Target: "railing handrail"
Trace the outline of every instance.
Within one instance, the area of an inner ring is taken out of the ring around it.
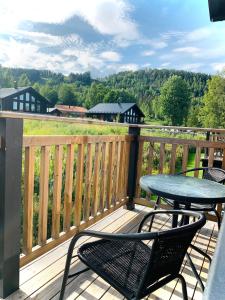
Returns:
[[[25,119],[32,120],[53,121],[70,123],[79,124],[102,125],[122,127],[136,127],[142,129],[155,129],[176,130],[180,131],[201,132],[205,133],[209,132],[218,133],[224,133],[225,135],[225,129],[221,128],[202,128],[196,127],[174,126],[153,125],[139,124],[133,124],[127,123],[111,122],[98,120],[94,119],[86,118],[79,118],[61,117],[45,115],[25,113],[11,112],[6,111],[8,112],[0,112],[0,118],[8,118]]]

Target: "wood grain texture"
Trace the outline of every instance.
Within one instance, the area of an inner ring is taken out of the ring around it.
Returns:
[[[176,156],[177,144],[172,144],[171,152],[170,167],[170,174],[174,174],[175,173],[176,161]]]
[[[72,144],[68,144],[67,147],[66,167],[65,183],[64,198],[64,221],[63,225],[64,231],[69,231],[71,224],[72,204],[72,198],[73,180],[74,160],[74,145]]]
[[[183,148],[182,163],[182,172],[186,171],[187,169],[187,165],[189,153],[189,147],[188,145],[184,145]]]
[[[95,146],[94,164],[94,169],[93,186],[93,193],[92,210],[92,216],[96,216],[98,211],[99,205],[99,175],[100,157],[100,151],[101,145],[98,143],[96,143]]]
[[[143,158],[143,149],[144,145],[143,141],[140,141],[139,144],[138,154],[137,171],[136,184],[135,197],[137,197],[137,199],[140,195],[140,191],[141,189],[139,183],[140,178],[142,174]]]
[[[162,174],[163,172],[165,157],[165,143],[161,143],[160,146],[160,151],[159,166],[159,174]]]
[[[49,181],[49,157],[50,147],[46,146],[42,146],[41,148],[41,152],[40,173],[40,181],[39,202],[39,217],[38,238],[38,243],[41,247],[42,246],[46,244],[47,236],[47,225],[48,209],[48,205],[49,185],[48,187]]]
[[[85,180],[85,184],[84,203],[84,209],[83,207],[84,213],[84,220],[86,223],[89,219],[90,215],[91,195],[92,179],[92,144],[88,144],[87,146],[86,163],[86,169]]]
[[[81,220],[82,200],[83,188],[83,184],[84,164],[84,144],[79,144],[78,147],[77,161],[76,168],[76,177],[75,196],[75,206],[74,215],[75,225],[77,228],[80,224]]]
[[[56,240],[59,236],[60,228],[60,217],[61,203],[62,183],[62,168],[63,150],[63,146],[58,144],[55,148],[54,167],[54,177],[53,192],[53,196],[52,217],[52,238]]]
[[[195,158],[195,168],[199,168],[200,164],[201,154],[201,147],[197,147],[196,149]],[[198,177],[199,173],[199,171],[197,170],[194,171],[194,176],[197,177]]]
[[[24,254],[28,254],[32,251],[33,235],[33,204],[34,182],[34,175],[35,153],[35,148],[33,147],[26,147],[25,150],[25,156],[24,177],[24,201],[23,222],[23,252]]]

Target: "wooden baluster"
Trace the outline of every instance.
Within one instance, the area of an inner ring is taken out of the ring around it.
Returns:
[[[115,205],[118,202],[119,198],[119,193],[120,177],[120,170],[121,154],[121,141],[116,143],[115,160],[115,177],[114,175],[115,181],[115,189],[114,193]]]
[[[54,168],[54,175],[53,196],[52,217],[52,238],[56,240],[59,236],[60,228],[60,215],[61,201],[62,181],[62,164],[63,150],[63,146],[61,145],[56,145],[55,149]]]
[[[159,164],[159,174],[162,174],[163,172],[164,165],[165,153],[165,143],[161,143],[160,146],[160,156],[159,161],[160,159]]]
[[[118,191],[117,200],[120,202],[123,196],[123,191],[122,193],[123,187],[124,176],[125,160],[125,152],[124,154],[125,148],[125,143],[126,142],[122,141],[120,143],[120,154],[119,169],[118,180],[117,178],[118,184]]]
[[[109,148],[108,157],[108,171],[107,190],[107,194],[106,205],[107,209],[109,209],[111,205],[112,193],[112,183],[113,169],[114,151],[114,144],[115,143],[111,142],[109,144],[108,150]]]
[[[102,160],[101,177],[101,187],[100,192],[100,212],[103,213],[104,211],[105,206],[106,188],[107,170],[107,143],[104,142],[102,146]]]
[[[139,182],[142,172],[143,158],[143,151],[144,143],[143,141],[139,141],[138,159],[137,166],[137,172],[136,183],[135,198],[139,198],[140,196],[140,189],[141,191],[140,187]]]
[[[74,214],[75,226],[77,227],[80,225],[81,219],[82,199],[82,189],[83,181],[84,163],[84,144],[79,144],[78,147],[77,163],[76,168],[76,181],[75,200],[75,210]]]
[[[66,231],[66,232],[70,230],[71,223],[72,203],[72,199],[73,179],[74,159],[74,146],[73,144],[69,144],[68,146],[67,144],[67,149],[66,168],[65,189],[64,194],[64,225],[63,223],[64,231]]]
[[[117,140],[114,144],[114,151],[113,160],[112,165],[113,163],[112,180],[112,199],[111,203],[114,207],[116,204],[116,197],[117,181],[117,177],[118,161],[118,144]]]
[[[92,144],[88,143],[87,146],[86,166],[85,183],[85,189],[84,212],[84,219],[87,223],[88,219],[89,221],[90,213],[91,193],[91,189],[92,173]]]
[[[125,154],[126,152],[125,159],[125,164],[124,173],[125,171],[124,178],[124,197],[128,197],[127,193],[128,185],[128,179],[129,165],[130,151],[131,141],[129,140],[130,141],[126,141],[125,148]]]
[[[172,144],[171,154],[170,167],[170,174],[174,174],[175,173],[176,159],[176,154],[177,144]]]
[[[149,145],[148,157],[147,164],[147,174],[152,174],[153,166],[153,159],[154,143],[152,142],[150,142]]]
[[[198,146],[196,149],[195,160],[195,168],[199,168],[200,164],[201,154],[201,147]],[[195,170],[194,175],[196,177],[198,177],[199,173],[199,171],[197,170]]]
[[[208,163],[208,167],[213,167],[214,157],[214,148],[209,148],[209,152]]]
[[[189,149],[188,145],[184,145],[183,148],[182,164],[182,172],[186,171],[187,169],[187,165],[188,159]],[[185,176],[187,175],[185,174],[184,174]]]
[[[49,185],[48,187],[49,181],[49,159],[50,147],[48,146],[42,146],[41,149],[41,155],[40,174],[40,178],[39,207],[39,218],[38,239],[38,243],[41,247],[42,246],[46,244],[47,236],[47,227],[48,207],[48,203]]]
[[[96,143],[95,148],[94,169],[94,173],[93,188],[93,194],[92,211],[92,216],[96,216],[98,211],[99,201],[99,164],[100,148],[100,144],[98,143]]]
[[[23,253],[27,255],[27,254],[31,253],[32,249],[33,237],[33,204],[34,182],[34,175],[35,155],[35,151],[34,147],[26,147],[25,150],[25,157],[24,178],[24,201],[23,222]]]

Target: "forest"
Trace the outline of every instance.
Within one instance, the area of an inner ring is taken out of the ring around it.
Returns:
[[[80,73],[72,73],[65,75],[47,70],[26,69],[18,68],[6,68],[0,66],[0,87],[13,87],[16,81],[17,86],[32,86],[50,101],[52,107],[56,104],[77,105],[83,106],[89,108],[101,102],[134,102],[138,104],[146,116],[145,121],[148,122],[155,120],[162,124],[182,125],[193,126],[204,126],[219,127],[223,126],[223,118],[225,111],[224,105],[225,89],[224,77],[222,75],[212,76],[201,73],[163,69],[148,69],[122,72],[102,78],[92,79],[90,72]],[[218,121],[218,111],[221,116]]]

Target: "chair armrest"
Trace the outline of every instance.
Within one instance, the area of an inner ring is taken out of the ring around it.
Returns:
[[[80,232],[78,236],[88,236],[93,237],[110,240],[136,240],[134,241],[147,240],[154,239],[159,236],[157,232],[149,233],[113,233],[99,232],[90,230],[86,230],[82,232]]]

